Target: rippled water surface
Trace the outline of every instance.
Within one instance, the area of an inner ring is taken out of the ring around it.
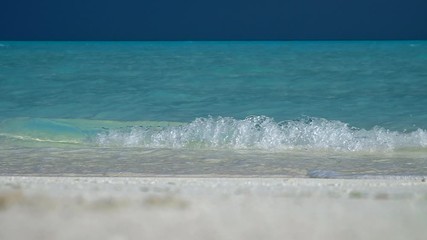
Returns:
[[[427,58],[427,41],[397,41],[393,42],[2,42],[0,48],[0,175],[12,174],[137,175],[275,175],[309,177],[418,177],[427,175]]]

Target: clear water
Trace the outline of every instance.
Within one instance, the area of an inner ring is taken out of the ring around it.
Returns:
[[[427,41],[364,42],[0,42],[0,175],[33,175],[240,175],[310,177],[424,177],[427,173]]]

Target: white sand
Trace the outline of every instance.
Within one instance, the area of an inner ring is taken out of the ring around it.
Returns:
[[[0,177],[0,240],[39,239],[229,239],[419,239],[427,239],[427,183],[416,180],[349,180],[258,178],[121,178],[67,177]]]

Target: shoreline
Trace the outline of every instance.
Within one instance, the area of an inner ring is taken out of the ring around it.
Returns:
[[[427,182],[401,179],[324,179],[306,178],[202,177],[44,177],[20,176],[0,176],[0,239],[75,239],[79,238],[102,239],[358,239],[423,239],[427,234],[427,230],[424,224],[427,220]]]
[[[31,174],[0,174],[0,178],[9,178],[13,177],[20,178],[127,178],[144,179],[153,178],[186,179],[184,178],[195,179],[280,179],[323,180],[339,181],[342,180],[353,180],[392,181],[427,182],[427,175],[353,175],[337,175],[329,174],[332,176],[326,175],[329,171],[325,171],[324,175],[318,174],[296,175],[298,176],[278,174],[250,174],[246,175],[242,174],[214,174],[216,173],[208,174],[157,174],[127,173],[108,173],[96,174],[98,173],[82,174],[67,173],[59,174],[58,173],[52,174],[39,173]]]

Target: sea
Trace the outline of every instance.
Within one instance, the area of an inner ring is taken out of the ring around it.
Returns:
[[[4,42],[0,43],[0,176],[131,176],[267,177],[302,178],[411,178],[425,181],[427,174],[427,41],[300,41],[136,42]]]

